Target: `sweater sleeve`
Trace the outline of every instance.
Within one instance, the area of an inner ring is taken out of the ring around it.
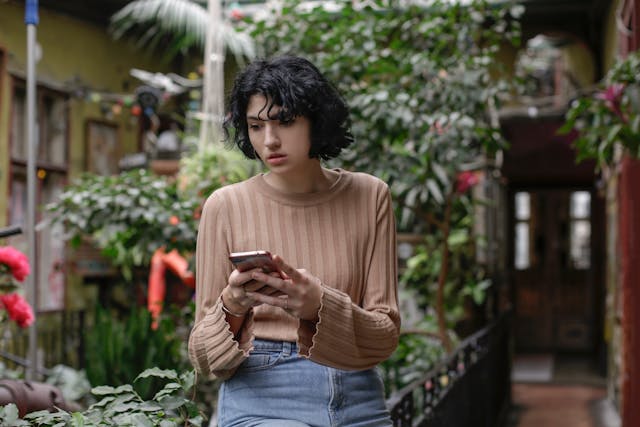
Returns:
[[[249,312],[237,337],[231,331],[222,308],[220,295],[227,283],[231,268],[227,258],[229,244],[226,230],[229,226],[224,209],[224,202],[218,194],[214,193],[206,202],[203,208],[198,230],[196,250],[196,282],[195,303],[196,307],[195,322],[189,337],[188,348],[189,357],[195,369],[205,375],[225,379],[231,376],[246,357],[251,349],[253,324],[253,311]]]
[[[371,232],[374,240],[370,259],[363,261],[369,263],[364,266],[366,274],[365,290],[361,305],[354,303],[349,295],[330,286],[324,285],[318,322],[301,321],[298,331],[300,354],[316,362],[342,369],[360,370],[373,367],[390,356],[397,347],[399,337],[400,319],[397,301],[397,271],[395,222],[389,189],[386,185],[378,191],[375,227]]]

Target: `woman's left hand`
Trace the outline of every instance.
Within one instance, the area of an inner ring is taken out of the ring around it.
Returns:
[[[285,279],[260,272],[256,272],[252,273],[252,278],[257,281],[262,282],[275,289],[281,292],[282,296],[272,296],[261,293],[253,292],[247,292],[247,296],[259,303],[262,303],[281,308],[293,315],[301,319],[314,321],[318,319],[318,313],[321,305],[322,291],[321,280],[314,276],[304,269],[296,269],[286,264],[282,258],[277,255],[273,257],[276,264],[285,275]]]

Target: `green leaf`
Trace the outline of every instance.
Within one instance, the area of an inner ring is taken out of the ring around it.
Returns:
[[[165,385],[165,387],[154,396],[154,400],[158,400],[163,397],[165,396],[172,395],[175,391],[180,390],[182,390],[182,386],[180,384],[176,383],[170,383]]]
[[[74,412],[71,416],[71,426],[74,427],[84,427],[85,425],[85,418],[82,414],[78,412]]]
[[[426,184],[427,188],[428,188],[430,193],[436,200],[439,204],[445,203],[444,202],[444,197],[438,185],[434,179],[427,179]]]
[[[152,377],[163,378],[173,380],[178,380],[178,374],[173,370],[165,370],[155,367],[153,368],[147,369],[137,376],[135,380],[137,381],[138,379]]]
[[[609,144],[613,144],[617,139],[622,129],[622,125],[620,124],[619,124],[612,126],[607,135],[606,142]]]
[[[139,405],[137,409],[143,412],[156,412],[160,411],[164,408],[156,402],[152,401],[148,401]],[[154,400],[157,400],[157,397],[154,397]]]
[[[159,404],[167,411],[172,411],[181,407],[185,405],[189,401],[184,398],[176,396],[169,396],[159,400]]]
[[[469,234],[468,229],[465,228],[461,229],[455,229],[451,232],[447,241],[452,250],[459,246],[463,245],[469,242]]]
[[[148,417],[144,414],[140,413],[130,413],[128,414],[121,414],[114,417],[114,421],[119,425],[127,426],[144,427],[153,427],[154,425],[153,421]]]

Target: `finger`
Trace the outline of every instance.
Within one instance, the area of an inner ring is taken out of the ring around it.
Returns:
[[[247,292],[247,296],[253,300],[260,303],[266,304],[284,309],[288,308],[287,307],[287,298],[270,296],[271,295],[265,295],[261,293],[251,292]]]
[[[265,284],[281,291],[286,292],[285,290],[287,283],[278,277],[271,276],[267,274],[260,272],[256,272],[252,274],[252,278],[257,281],[261,282]]]
[[[287,264],[279,255],[275,255],[273,258],[276,264],[280,270],[286,274],[286,276],[294,281],[298,281],[302,279],[301,273],[294,268]]]
[[[245,291],[248,292],[255,292],[260,290],[269,286],[267,286],[262,282],[251,279],[250,281],[242,285]]]
[[[281,291],[270,286],[260,283],[261,286],[256,289],[246,289],[245,292],[250,293],[259,293],[265,295],[275,296],[280,295],[286,295]]]
[[[243,286],[247,284],[253,280],[251,274],[252,271],[242,272],[237,271],[239,270],[234,270],[229,277],[229,284],[233,286]]]
[[[266,286],[261,289],[257,292],[265,295],[278,297],[279,296],[287,296],[287,294],[286,294],[281,291],[276,289],[269,286]]]

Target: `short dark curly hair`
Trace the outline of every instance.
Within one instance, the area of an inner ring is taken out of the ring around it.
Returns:
[[[248,65],[236,78],[228,100],[228,113],[224,122],[224,128],[227,140],[231,139],[231,128],[235,129],[232,140],[247,157],[253,159],[257,157],[248,136],[247,109],[251,97],[257,94],[262,95],[270,101],[271,105],[265,107],[268,111],[274,104],[282,108],[274,119],[288,121],[298,116],[303,116],[311,121],[311,145],[309,158],[320,158],[325,160],[337,157],[342,149],[353,143],[353,137],[350,131],[350,120],[348,106],[337,90],[309,60],[295,56],[281,56],[266,60],[257,60]]]

